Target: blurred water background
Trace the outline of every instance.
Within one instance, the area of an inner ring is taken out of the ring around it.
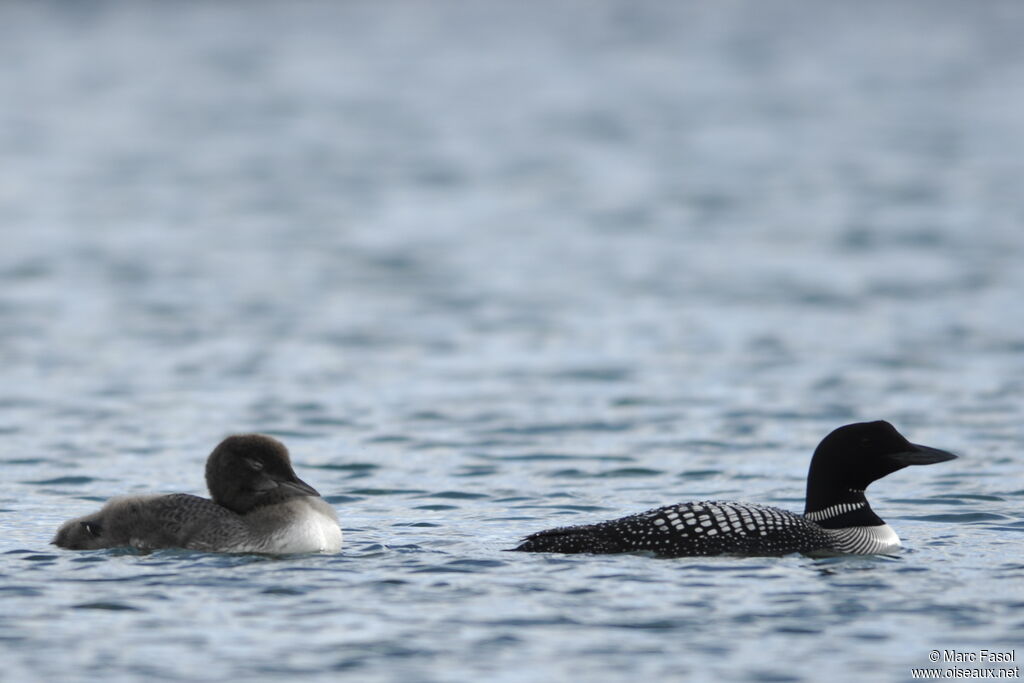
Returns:
[[[824,3],[809,0],[696,2],[257,2],[3,2],[0,15],[0,679],[14,681],[240,680],[487,681],[745,680],[906,680],[934,648],[1009,650],[1024,641],[1022,559],[1024,323],[1024,5],[1010,0]],[[897,557],[698,559],[521,555],[500,552],[534,529],[615,517],[669,502],[708,498],[751,500],[801,511],[807,462],[817,441],[840,423],[887,418],[914,441],[961,452],[959,461],[901,472],[873,486],[871,501],[907,546]],[[124,492],[201,492],[204,457],[226,433],[253,430],[275,434],[290,446],[298,472],[338,508],[347,539],[342,555],[271,558],[178,552],[65,552],[47,545],[58,524]]]

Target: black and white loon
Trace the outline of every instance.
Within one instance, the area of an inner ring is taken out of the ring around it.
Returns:
[[[945,451],[910,443],[887,421],[843,425],[824,438],[813,453],[808,476],[804,515],[765,505],[711,501],[676,504],[597,524],[556,528],[531,534],[514,550],[532,552],[577,553],[619,553],[645,551],[664,557],[720,555],[779,555],[793,553],[830,554],[878,554],[895,552],[901,546],[899,536],[871,510],[864,491],[872,482],[909,465],[924,465],[947,461],[958,457]]]
[[[179,548],[213,552],[287,554],[316,552],[333,553],[341,549],[342,534],[335,511],[314,488],[298,478],[293,469],[285,446],[273,438],[257,434],[229,436],[215,448],[207,460],[205,474],[211,499],[181,493],[168,495],[130,496],[111,499],[98,512],[63,523],[52,542],[59,547],[80,550],[129,546],[144,550]]]

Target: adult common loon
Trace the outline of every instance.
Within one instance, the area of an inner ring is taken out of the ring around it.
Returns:
[[[298,478],[293,469],[286,446],[273,438],[257,434],[231,435],[213,450],[206,463],[205,477],[212,500],[182,493],[166,495],[130,496],[111,499],[98,512],[66,522],[60,527],[52,543],[60,547],[79,550],[129,546],[144,550],[179,548],[213,552],[288,554],[317,552],[332,553],[341,550],[342,534],[335,511],[314,488]]]
[[[578,553],[617,553],[647,551],[663,557],[719,555],[780,555],[798,552],[816,554],[873,554],[894,552],[901,546],[897,534],[872,511],[864,492],[871,482],[909,465],[924,465],[946,461],[958,457],[945,451],[910,443],[887,421],[843,425],[824,438],[813,454],[808,475],[804,515],[769,506],[734,502],[705,501],[667,506],[601,523],[551,529],[531,534],[514,550],[532,552]]]

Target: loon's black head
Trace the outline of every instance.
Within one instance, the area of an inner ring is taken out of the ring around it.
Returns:
[[[805,513],[822,510],[834,505],[863,499],[863,492],[872,482],[907,466],[932,464],[954,459],[956,455],[937,449],[911,443],[885,420],[847,425],[836,429],[823,439],[814,453],[808,475]]]
[[[206,466],[206,482],[213,501],[238,513],[243,514],[259,506],[278,503],[296,496],[320,496],[315,489],[298,478],[292,468],[287,448],[276,439],[260,434],[232,435],[220,443],[209,456]]]

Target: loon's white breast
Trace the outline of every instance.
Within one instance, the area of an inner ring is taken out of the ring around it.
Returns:
[[[342,546],[342,533],[335,510],[321,498],[308,496],[289,500],[283,503],[258,509],[242,517],[249,529],[253,545],[246,550],[275,554],[324,553],[337,553]]]
[[[885,554],[894,553],[902,547],[901,540],[895,531],[887,524],[871,526],[851,527],[829,530],[837,537],[836,547],[846,553],[855,554]]]

